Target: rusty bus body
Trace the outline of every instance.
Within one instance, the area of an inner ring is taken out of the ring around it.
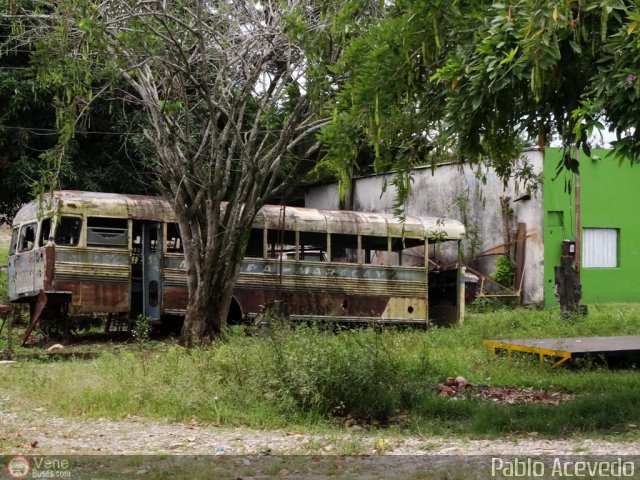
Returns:
[[[437,242],[455,241],[459,250],[464,233],[464,225],[454,220],[407,216],[404,223],[387,214],[320,210],[292,207],[266,206],[256,215],[227,321],[233,323],[251,320],[269,301],[282,300],[293,319],[320,319],[355,322],[428,323],[436,309],[429,313],[429,299],[454,320],[461,321],[465,309],[461,268],[457,263],[448,271],[436,271],[428,260],[430,249]],[[14,218],[9,260],[9,296],[11,301],[30,304],[30,327],[25,339],[39,319],[72,319],[79,316],[101,314],[128,321],[142,315],[153,321],[178,320],[185,314],[187,291],[180,235],[169,202],[159,197],[59,190],[44,207],[36,202],[25,205]],[[408,252],[417,252],[419,259],[418,265],[407,265]],[[437,284],[429,284],[435,277]]]

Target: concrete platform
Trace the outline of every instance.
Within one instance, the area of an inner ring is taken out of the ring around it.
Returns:
[[[513,351],[527,352],[539,355],[541,362],[545,362],[548,357],[553,357],[557,359],[551,367],[555,367],[573,358],[590,354],[601,354],[607,357],[615,356],[619,357],[640,354],[640,336],[601,336],[595,337],[550,338],[536,339],[487,340],[482,343],[495,351],[506,350],[509,354]]]

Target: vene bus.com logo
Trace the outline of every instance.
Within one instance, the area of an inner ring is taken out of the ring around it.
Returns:
[[[16,479],[24,479],[55,478],[68,479],[72,478],[69,460],[65,459],[41,457],[28,457],[19,455],[10,458],[7,464],[7,471],[10,477]]]
[[[15,456],[9,460],[7,468],[9,475],[13,478],[20,479],[27,478],[31,470],[29,459],[23,456]]]

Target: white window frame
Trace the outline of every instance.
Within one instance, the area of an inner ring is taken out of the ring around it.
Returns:
[[[582,234],[581,257],[581,266],[584,268],[617,268],[619,265],[619,229],[613,228],[583,228]]]

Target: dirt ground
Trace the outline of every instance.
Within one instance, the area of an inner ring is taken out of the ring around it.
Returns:
[[[528,436],[496,440],[471,440],[454,438],[428,437],[372,436],[359,429],[345,429],[344,433],[336,436],[303,434],[298,432],[267,431],[244,428],[223,428],[193,423],[188,424],[152,422],[133,417],[116,421],[103,419],[63,418],[51,415],[42,408],[21,412],[8,409],[6,399],[0,399],[0,426],[0,444],[5,446],[3,454],[67,455],[76,454],[192,454],[197,455],[228,454],[232,455],[287,454],[305,454],[322,455],[344,452],[349,444],[360,454],[422,455],[640,455],[640,444],[636,441],[611,441],[596,439],[573,439],[549,440]]]

